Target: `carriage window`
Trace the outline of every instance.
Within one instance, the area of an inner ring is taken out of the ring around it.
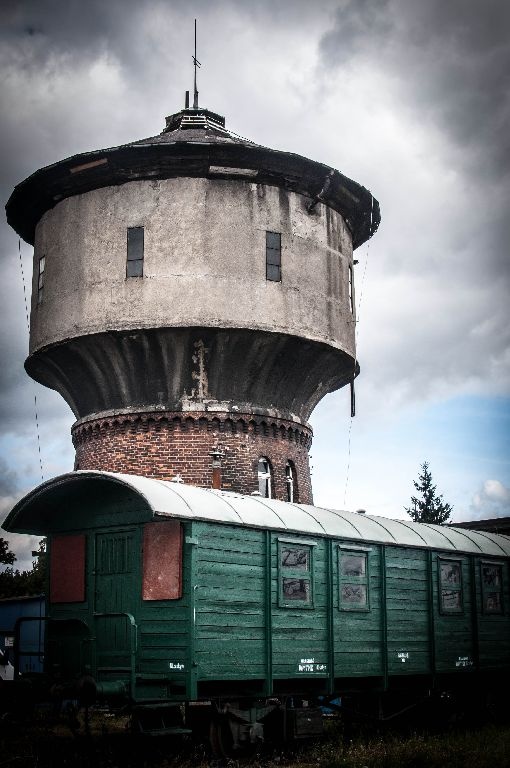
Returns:
[[[369,610],[368,579],[368,553],[366,552],[339,549],[339,607],[343,610]]]
[[[502,565],[490,563],[481,563],[481,569],[482,597],[483,603],[482,605],[483,613],[488,614],[503,614],[503,601],[502,597],[503,585],[503,570]]]
[[[281,553],[281,568],[289,568],[310,571],[310,551],[308,547],[282,546]]]
[[[302,545],[298,543],[288,543],[279,541],[279,571],[280,593],[280,605],[288,607],[294,605],[305,607],[312,607],[312,591],[313,587],[312,572],[312,547],[308,545]]]
[[[85,602],[85,556],[86,540],[85,535],[69,535],[67,536],[53,536],[50,541],[50,603],[58,603]]]
[[[442,613],[461,613],[463,609],[462,576],[462,565],[461,561],[439,559],[439,577],[440,599],[440,609]]]
[[[166,521],[148,523],[144,526],[143,539],[143,589],[142,594],[143,600],[164,600],[179,599],[182,595],[182,528],[178,520],[170,520]]]

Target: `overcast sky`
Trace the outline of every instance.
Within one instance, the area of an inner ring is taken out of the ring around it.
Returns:
[[[0,11],[2,198],[6,202],[15,184],[39,168],[76,153],[116,145],[161,132],[165,116],[184,107],[184,91],[192,88],[193,19],[198,17],[199,103],[225,115],[229,129],[260,144],[301,154],[334,167],[369,188],[381,204],[382,224],[374,239],[357,250],[358,354],[362,374],[357,381],[357,415],[351,424],[347,391],[325,397],[311,419],[315,434],[312,455],[314,495],[316,504],[403,518],[421,463],[427,459],[439,491],[454,508],[453,520],[510,515],[510,325],[509,320],[510,4],[505,0],[267,0],[257,2],[88,0],[2,0]],[[31,382],[23,369],[28,337],[17,236],[4,222],[0,232],[2,275],[0,290],[2,364],[0,368],[0,520],[16,500],[41,480],[34,408],[36,398],[44,479],[72,469],[74,456],[70,435],[73,415],[58,395]],[[22,261],[29,301],[32,248],[21,242]],[[22,564],[34,542],[9,536]]]

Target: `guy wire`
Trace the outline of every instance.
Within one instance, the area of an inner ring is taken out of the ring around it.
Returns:
[[[22,280],[27,327],[28,332],[30,335],[30,324],[27,299],[26,288],[22,259],[21,246],[21,238],[18,238],[18,246],[20,266]],[[44,482],[44,476],[42,460],[40,435],[36,394],[34,391],[34,407],[36,430],[37,441],[39,462],[42,482]]]
[[[362,302],[364,283],[367,270],[370,245],[370,237],[367,242],[367,248],[364,268],[360,288],[360,292],[358,301],[358,305],[354,322],[355,326],[355,349],[354,368],[352,385],[354,388],[354,382],[357,363],[357,349],[358,327],[360,315],[360,310]],[[344,509],[346,504],[346,499],[349,480],[351,457],[351,438],[353,419],[353,415],[351,410],[348,434],[348,452],[346,474],[343,503]],[[370,230],[372,233],[373,219],[373,205],[374,199],[372,195],[371,201],[370,224]]]

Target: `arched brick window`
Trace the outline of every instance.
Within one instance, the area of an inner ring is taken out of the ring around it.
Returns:
[[[285,471],[286,478],[287,498],[287,502],[295,502],[298,500],[297,491],[297,475],[294,463],[289,459],[286,464]]]
[[[273,475],[271,463],[269,461],[266,457],[260,457],[258,463],[258,480],[259,492],[262,497],[269,498],[273,498]]]

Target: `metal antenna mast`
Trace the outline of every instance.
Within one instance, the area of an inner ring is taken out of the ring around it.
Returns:
[[[197,67],[201,67],[201,63],[197,60],[196,56],[197,52],[197,20],[195,19],[194,27],[195,43],[193,60],[194,64],[194,92],[193,109],[198,109],[198,101],[197,78]]]

